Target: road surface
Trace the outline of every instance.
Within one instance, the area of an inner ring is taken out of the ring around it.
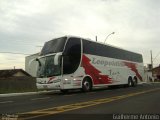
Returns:
[[[149,116],[141,116],[141,118],[150,117],[160,119],[160,86],[159,82],[154,84],[143,84],[136,87],[125,88],[121,87],[115,88],[109,88],[93,90],[92,92],[84,93],[77,91],[72,91],[66,94],[63,94],[59,92],[47,93],[43,94],[31,95],[18,96],[10,97],[0,97],[0,109],[1,119],[7,117],[15,117],[20,118],[26,120],[48,120],[52,119],[54,120],[73,119],[77,119],[84,120],[85,118],[90,119],[106,119],[104,118],[113,119],[118,119],[118,117],[126,117],[125,115],[130,115],[128,117],[136,119],[140,117],[140,115],[151,115]]]

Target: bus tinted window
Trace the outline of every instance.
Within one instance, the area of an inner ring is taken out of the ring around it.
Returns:
[[[49,41],[45,43],[44,47],[43,47],[40,55],[44,55],[52,53],[62,52],[63,51],[66,40],[66,37],[61,37],[63,38],[54,39]]]
[[[101,56],[108,57],[112,58],[125,60],[137,62],[143,62],[142,55],[128,51],[121,49],[106,45],[105,45],[98,43],[86,40],[83,40],[83,52],[87,54],[89,54]]]
[[[63,73],[66,74],[70,74],[76,71],[80,63],[81,53],[81,42],[79,38],[70,38],[67,43],[63,54]]]

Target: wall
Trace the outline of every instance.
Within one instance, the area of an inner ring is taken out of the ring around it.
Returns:
[[[14,77],[10,78],[0,78],[0,93],[4,93],[19,92],[33,91],[37,91],[36,84],[36,79],[32,77]]]
[[[153,82],[154,78],[153,79],[152,72],[150,71],[145,71],[145,82]]]

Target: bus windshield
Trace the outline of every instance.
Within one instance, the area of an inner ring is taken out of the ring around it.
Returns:
[[[54,59],[55,55],[50,55],[52,56],[48,56],[40,58],[39,61],[40,65],[39,63],[38,77],[42,78],[46,77],[50,77],[60,75],[61,73],[60,61],[59,60],[58,65],[55,65],[54,63]]]
[[[67,37],[63,37],[55,39],[49,41],[45,43],[42,49],[40,55],[42,55],[40,56],[49,54],[53,53],[62,52],[64,48],[64,47]]]

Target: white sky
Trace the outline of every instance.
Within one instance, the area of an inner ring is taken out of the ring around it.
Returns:
[[[153,58],[157,57],[154,61],[154,66],[160,65],[160,49],[159,45],[160,29],[160,0],[0,0],[0,69],[7,69],[12,68],[16,65],[16,68],[24,68],[25,55],[21,55],[1,53],[2,52],[11,52],[28,54],[32,54],[40,51],[40,47],[36,46],[42,46],[44,42],[56,37],[67,35],[73,35],[91,39],[94,40],[96,35],[98,36],[98,41],[103,42],[108,34],[115,32],[115,34],[108,37],[106,43],[123,48],[132,51],[140,53],[143,55],[144,63],[145,65],[150,63],[150,50],[154,51],[153,52]]]

